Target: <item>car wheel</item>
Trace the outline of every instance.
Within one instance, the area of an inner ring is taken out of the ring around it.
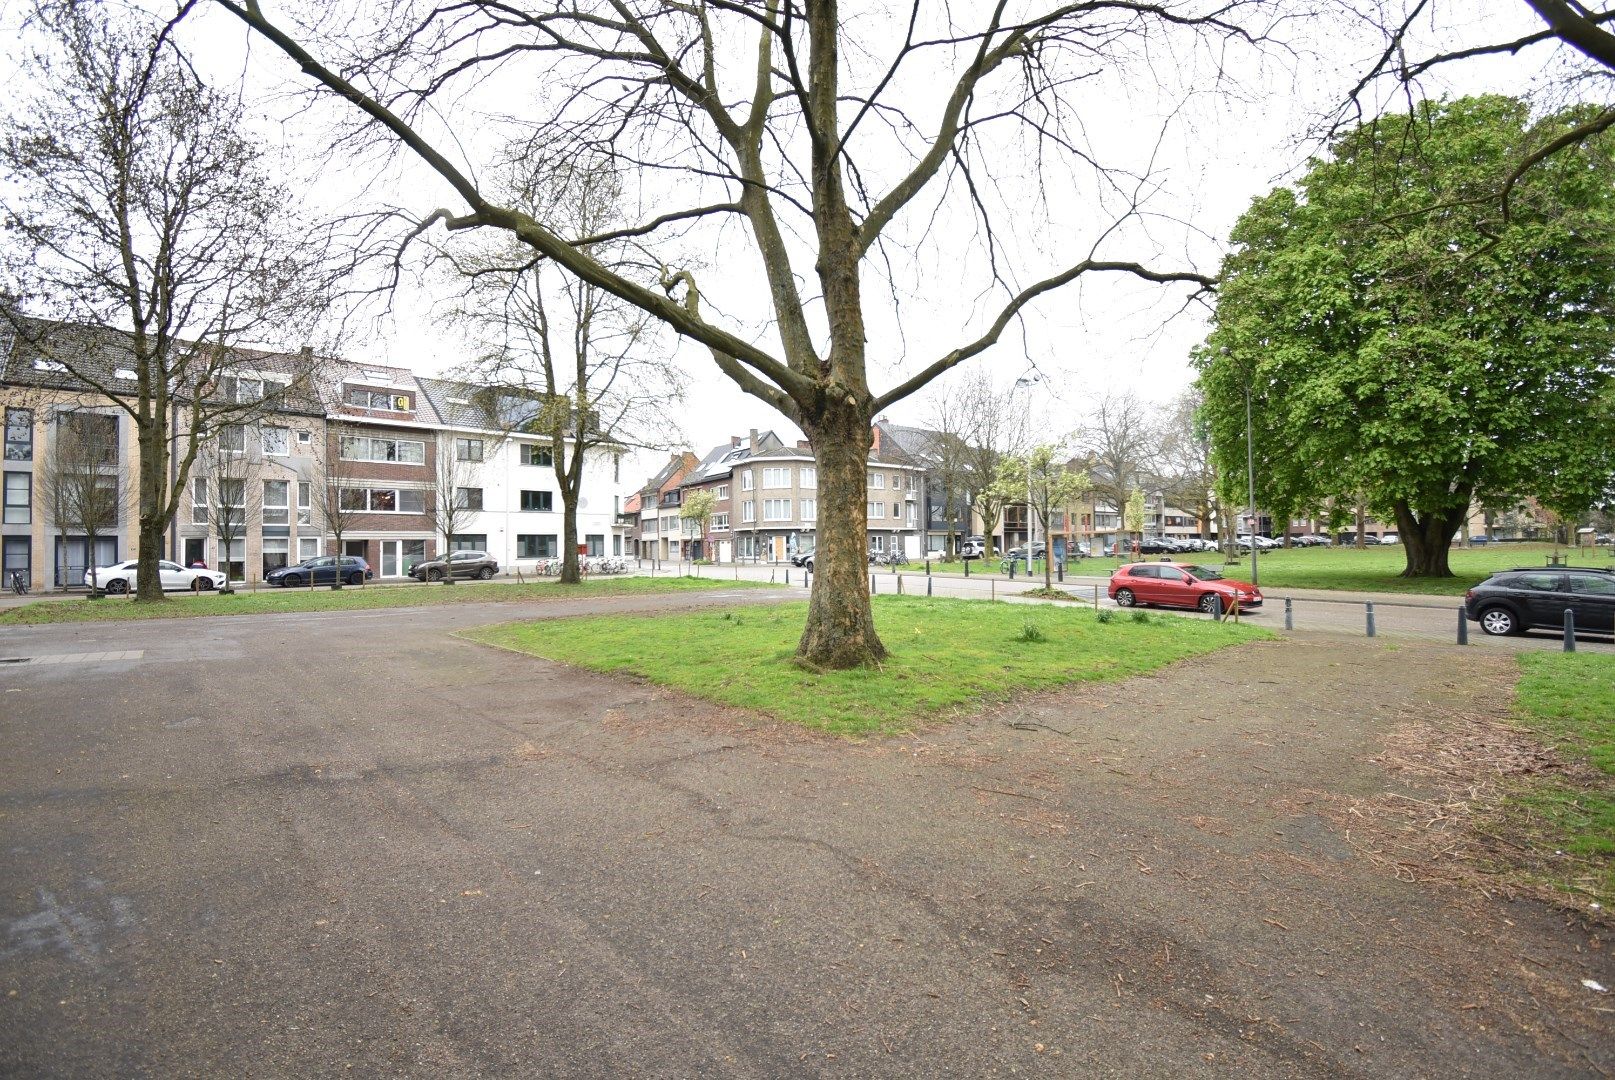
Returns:
[[[282,586],[289,588],[300,588],[308,583],[302,577],[293,575],[289,575],[281,579]]]
[[[477,574],[477,577],[482,580],[490,580],[494,575],[494,570],[490,567],[482,567]]]
[[[1208,592],[1202,595],[1199,600],[1197,606],[1200,611],[1209,614],[1213,614],[1219,611],[1221,607],[1217,593]]]
[[[213,591],[216,587],[215,582],[207,578],[199,578],[200,588],[204,591]]]
[[[1513,613],[1507,609],[1499,607],[1494,607],[1481,612],[1479,619],[1480,626],[1485,633],[1496,636],[1505,636],[1517,633],[1519,629],[1519,624]]]
[[[106,583],[104,590],[107,594],[119,595],[128,593],[128,584],[126,580],[121,579],[117,579]]]
[[[348,577],[347,584],[354,586],[362,585],[364,580],[362,572],[356,571]]]
[[[1132,590],[1124,588],[1118,590],[1114,598],[1118,607],[1131,607],[1135,606],[1136,598]]]
[[[427,571],[425,579],[429,582],[435,582],[441,580],[443,576],[442,571],[434,568]]]

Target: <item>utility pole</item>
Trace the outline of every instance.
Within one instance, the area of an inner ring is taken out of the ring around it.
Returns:
[[[1248,379],[1245,392],[1247,419],[1247,464],[1248,500],[1251,525],[1251,585],[1259,585],[1257,545],[1257,526],[1258,522],[1254,502],[1254,471],[1252,409],[1252,386]]]

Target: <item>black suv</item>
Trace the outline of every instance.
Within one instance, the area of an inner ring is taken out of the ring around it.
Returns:
[[[1561,628],[1566,609],[1573,610],[1576,630],[1602,634],[1615,633],[1615,571],[1583,567],[1548,567],[1501,570],[1465,593],[1465,614],[1469,620],[1478,622],[1484,632],[1494,635],[1516,634],[1536,627]]]

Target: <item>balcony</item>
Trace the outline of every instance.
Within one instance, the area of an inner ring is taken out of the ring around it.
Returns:
[[[637,525],[639,521],[639,515],[636,513],[623,513],[619,512],[614,515],[614,525],[624,527],[633,527]]]

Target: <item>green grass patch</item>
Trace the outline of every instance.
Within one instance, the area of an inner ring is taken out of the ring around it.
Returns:
[[[1573,784],[1555,778],[1523,784],[1508,795],[1503,808],[1511,825],[1531,835],[1537,848],[1565,852],[1580,860],[1571,873],[1550,879],[1550,883],[1572,892],[1589,894],[1607,906],[1615,903],[1615,654],[1541,652],[1520,655],[1523,676],[1517,686],[1517,714],[1523,723],[1537,732],[1567,760],[1589,766],[1593,781]]]
[[[564,586],[551,579],[525,584],[492,583],[404,586],[293,589],[268,589],[222,596],[216,594],[170,597],[159,603],[139,603],[123,598],[59,600],[45,601],[0,611],[0,626],[45,623],[90,622],[410,607],[459,603],[484,603],[518,601],[552,601],[588,597],[608,597],[658,593],[765,587],[767,583],[741,582],[668,576],[664,577],[605,577],[588,579],[577,585]]]
[[[1609,549],[1579,549],[1536,544],[1494,544],[1476,548],[1452,548],[1449,558],[1453,579],[1401,578],[1406,553],[1401,545],[1370,546],[1360,551],[1352,547],[1282,549],[1258,554],[1260,585],[1265,589],[1306,589],[1436,595],[1459,595],[1495,571],[1519,566],[1544,567],[1549,556],[1558,553],[1571,564],[1604,567],[1615,565]],[[1250,556],[1245,553],[1237,563],[1224,566],[1219,553],[1195,553],[1172,556],[1173,560],[1204,564],[1223,570],[1226,576],[1242,579],[1250,578]],[[1083,577],[1107,576],[1123,562],[1113,558],[1096,558],[1067,563],[1066,575]],[[996,559],[971,561],[970,574],[1007,580]],[[962,562],[931,563],[932,573],[964,573]],[[910,563],[903,572],[924,572],[924,563]],[[1033,577],[1042,577],[1042,563],[1033,565]],[[1017,569],[1017,581],[1027,578],[1024,569]],[[1152,562],[1162,556],[1140,556]]]
[[[849,736],[896,733],[929,719],[1020,693],[1086,681],[1122,679],[1233,644],[1272,636],[1256,628],[1165,617],[1146,624],[1101,623],[1086,609],[1040,608],[948,599],[875,596],[875,624],[890,654],[880,668],[810,674],[792,662],[807,610],[803,603],[654,616],[601,616],[504,624],[463,632],[474,640],[603,672],[632,674],[704,698],[819,730]]]

